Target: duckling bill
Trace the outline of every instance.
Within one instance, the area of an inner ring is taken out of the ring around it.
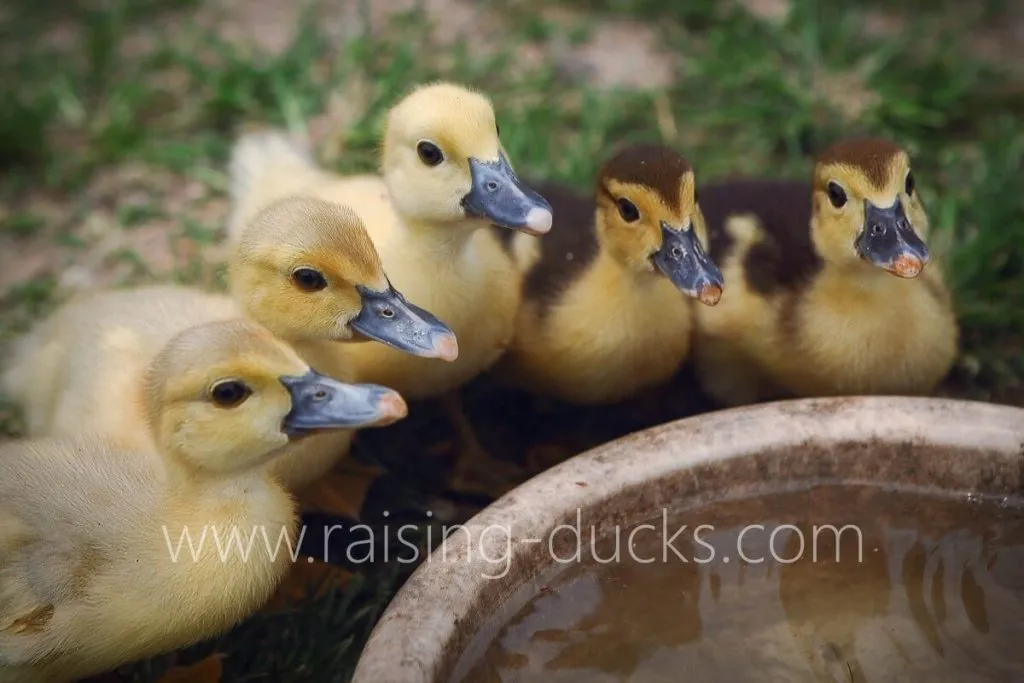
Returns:
[[[411,303],[389,283],[385,291],[376,291],[361,285],[356,287],[362,302],[360,313],[349,323],[352,329],[366,340],[377,341],[415,356],[439,359],[450,362],[458,358],[458,343],[454,332],[436,317],[424,309]]]
[[[342,383],[311,369],[302,376],[283,376],[278,379],[287,390],[292,400],[292,410],[285,416],[282,428],[292,439],[308,435],[324,429],[355,428],[368,425],[385,426],[404,418],[407,414],[407,407],[400,395],[389,389],[374,384],[352,384]]]
[[[929,249],[913,229],[905,213],[901,199],[897,196],[889,208],[881,208],[872,203],[869,199],[865,199],[865,219],[864,226],[857,241],[857,250],[861,258],[902,278],[916,278],[929,260]]]
[[[522,183],[514,172],[504,153],[499,153],[497,160],[487,162],[473,157],[468,158],[471,180],[471,190],[461,201],[467,216],[486,219],[499,226],[522,231],[535,236],[547,233],[551,227],[553,218],[552,207],[540,194]]]
[[[682,227],[674,226],[665,221],[661,221],[662,246],[650,257],[658,269],[682,292],[708,306],[715,306],[721,298],[724,284],[724,278],[719,268],[715,265],[702,246],[689,221]]]

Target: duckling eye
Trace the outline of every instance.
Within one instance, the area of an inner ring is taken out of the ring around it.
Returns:
[[[322,290],[327,287],[327,282],[325,278],[319,271],[309,268],[298,268],[292,274],[292,281],[301,289],[308,292],[313,292]]]
[[[827,187],[827,194],[832,205],[836,208],[842,208],[847,202],[847,195],[845,191],[841,186],[831,180]]]
[[[236,380],[227,380],[219,383],[214,386],[211,391],[211,396],[214,403],[219,406],[225,408],[233,408],[245,401],[252,392],[250,388],[243,382]]]
[[[420,141],[417,146],[417,152],[422,162],[427,165],[432,167],[440,164],[444,160],[444,156],[441,150],[434,144],[428,141]]]
[[[916,186],[914,177],[912,172],[908,171],[905,182],[905,192],[908,196],[912,196],[914,192]]]
[[[624,221],[631,223],[639,220],[640,216],[639,210],[632,202],[625,198],[618,198],[617,204],[620,215]]]

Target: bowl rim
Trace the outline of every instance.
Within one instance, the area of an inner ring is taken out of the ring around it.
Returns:
[[[799,447],[835,447],[853,442],[904,443],[911,439],[919,446],[988,453],[1018,464],[1024,490],[1024,409],[1012,406],[948,398],[866,397],[806,398],[758,404],[700,414],[638,431],[581,453],[528,480],[487,507],[463,525],[466,533],[455,533],[421,563],[391,601],[371,633],[353,674],[352,683],[436,683],[447,678],[461,653],[447,653],[464,623],[471,622],[480,605],[480,585],[494,567],[484,559],[502,551],[486,534],[493,525],[504,525],[513,535],[513,544],[547,535],[565,514],[647,481],[662,480],[700,465],[713,465],[771,450]],[[506,598],[519,586],[505,590]]]

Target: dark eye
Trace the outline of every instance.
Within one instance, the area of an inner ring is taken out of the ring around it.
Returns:
[[[420,141],[417,146],[417,152],[422,162],[429,166],[436,166],[444,160],[444,156],[440,149],[434,144],[428,141]]]
[[[211,391],[211,396],[214,403],[220,407],[231,408],[241,404],[252,393],[250,388],[243,382],[236,380],[227,380],[219,383],[214,386]]]
[[[641,217],[638,209],[632,202],[625,198],[621,198],[617,200],[617,204],[620,215],[624,221],[631,223],[636,221]]]
[[[499,138],[500,136],[500,127],[498,123],[496,121],[496,134]]]
[[[843,207],[847,201],[847,195],[845,191],[841,186],[834,182],[830,181],[827,187],[827,194],[832,205],[837,208]]]
[[[905,182],[905,191],[908,196],[912,196],[915,190],[915,180],[912,172],[908,171]]]
[[[313,292],[322,290],[327,287],[327,282],[325,278],[319,271],[309,268],[298,268],[292,274],[292,281],[301,289],[308,292]]]

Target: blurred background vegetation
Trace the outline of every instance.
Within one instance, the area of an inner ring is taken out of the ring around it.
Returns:
[[[956,297],[964,337],[954,392],[972,398],[1019,402],[1024,394],[1024,58],[1024,5],[1005,0],[862,0],[371,0],[319,1],[243,0],[7,0],[0,16],[0,343],[77,289],[161,279],[214,287],[223,285],[224,159],[235,131],[251,123],[281,124],[311,139],[324,163],[346,170],[372,170],[384,112],[412,84],[441,77],[477,86],[494,98],[506,148],[523,176],[555,178],[586,188],[600,159],[624,140],[660,139],[686,154],[703,180],[739,175],[808,177],[812,154],[839,136],[864,132],[891,136],[909,149]],[[191,658],[219,649],[227,654],[227,680],[346,680],[360,646],[398,580],[394,576],[357,577],[350,589],[313,609],[253,620],[223,642],[197,648]],[[0,408],[6,431],[18,429],[11,409]],[[132,675],[149,681],[144,666]]]

